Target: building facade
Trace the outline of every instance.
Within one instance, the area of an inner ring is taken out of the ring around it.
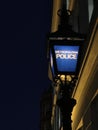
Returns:
[[[87,37],[85,43],[84,50],[85,54],[82,65],[79,75],[79,78],[76,86],[73,93],[73,97],[77,100],[77,104],[74,109],[72,115],[72,119],[73,121],[72,126],[73,130],[97,130],[98,128],[98,115],[96,114],[98,111],[98,79],[97,81],[98,75],[98,43],[97,45],[98,41],[98,2],[97,0],[93,1],[89,0],[88,3],[88,14],[89,18],[88,20],[89,24],[87,32]]]
[[[74,108],[72,114],[72,130],[97,130],[98,128],[98,102],[98,55],[98,0],[66,0],[67,9],[71,11],[73,13],[72,14],[69,21],[72,26],[73,30],[80,33],[86,34],[86,37],[85,42],[83,46],[83,52],[81,66],[77,82],[76,81],[76,85],[72,94],[72,98],[76,99],[77,103]],[[52,107],[52,111],[51,120],[52,130],[63,130],[61,119],[62,118],[61,115],[60,111],[57,105],[56,104],[57,99],[59,96],[59,86],[55,87],[54,85],[54,95]],[[63,0],[61,2],[58,0],[53,0],[53,14],[51,28],[51,32],[53,32],[57,31],[60,20],[58,16],[57,17],[57,12],[62,6]],[[51,81],[52,79],[51,74],[49,70],[49,77]]]

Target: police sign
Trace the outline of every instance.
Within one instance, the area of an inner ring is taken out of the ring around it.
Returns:
[[[68,72],[66,71],[71,72],[75,72],[76,70],[78,56],[79,48],[79,46],[71,46],[73,45],[69,46],[68,45],[66,46],[54,45],[54,49],[56,60],[57,67],[58,71],[59,71],[65,72],[64,71]]]
[[[55,50],[56,58],[56,59],[60,58],[61,59],[77,59],[78,51],[61,51],[57,50],[56,52]]]

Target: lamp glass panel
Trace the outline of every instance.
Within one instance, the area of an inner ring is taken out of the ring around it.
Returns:
[[[51,49],[50,52],[50,64],[52,72],[53,76],[54,74],[54,70],[53,61],[53,57]]]
[[[78,57],[79,53],[79,46],[75,45],[77,46],[74,46],[70,45],[72,46],[66,45],[54,45],[55,56],[56,58],[57,70],[60,72],[72,72],[72,73],[76,72],[77,64]]]

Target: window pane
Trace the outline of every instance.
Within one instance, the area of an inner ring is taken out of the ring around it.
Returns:
[[[94,7],[93,0],[88,0],[88,6],[89,18],[89,22],[90,22],[93,10]]]

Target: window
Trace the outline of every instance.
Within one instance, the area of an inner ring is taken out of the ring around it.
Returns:
[[[89,22],[90,22],[93,10],[94,6],[93,0],[88,0],[88,8],[89,18]]]

